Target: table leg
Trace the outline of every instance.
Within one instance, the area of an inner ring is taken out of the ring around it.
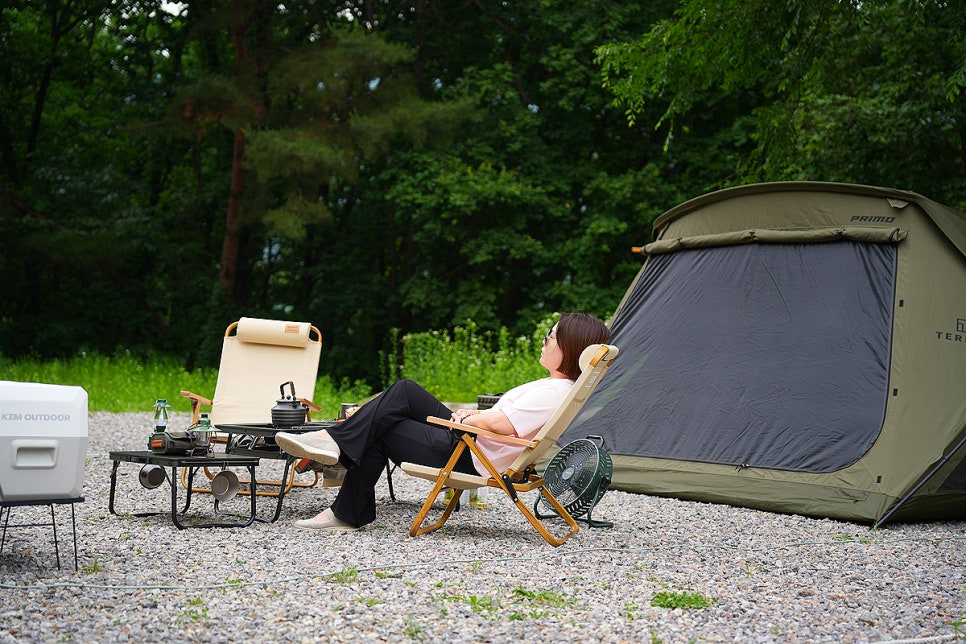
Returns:
[[[273,523],[276,522],[279,518],[286,490],[286,485],[290,469],[293,465],[295,461],[294,457],[286,457],[283,472],[281,478],[281,483],[278,494],[276,507],[274,515],[269,521]]]
[[[255,465],[248,466],[251,484],[250,495],[250,515],[247,521],[244,525],[245,526],[251,525],[254,521],[256,517],[256,467]]]
[[[121,461],[114,460],[111,475],[111,485],[109,493],[109,513],[117,515],[117,512],[115,508],[115,498],[117,475],[117,471]],[[138,518],[144,517],[155,516],[159,514],[163,514],[163,512],[152,511],[154,512],[149,512],[131,513],[131,516],[140,517]]]
[[[188,471],[186,495],[186,500],[185,505],[181,513],[186,514],[190,506],[193,488],[193,479],[197,467],[185,466]],[[172,486],[174,486],[176,478],[177,468],[173,466],[172,470],[173,474],[172,479]]]
[[[177,489],[177,467],[172,465],[172,475],[170,479],[171,495],[171,514],[174,525],[180,530],[184,529],[178,518]],[[193,470],[189,468],[188,488],[190,496],[191,481]],[[189,500],[186,504],[185,510],[187,510],[187,505],[190,504],[190,497]]]
[[[114,506],[117,475],[117,471],[120,463],[120,461],[113,461],[110,483],[109,500],[109,514],[116,514]]]
[[[187,527],[198,528],[237,527],[246,527],[252,524],[255,520],[257,508],[256,505],[257,497],[254,493],[250,494],[250,513],[244,522],[222,523],[212,523],[198,524],[187,526],[182,524],[178,518],[177,505],[177,474],[175,470],[171,479],[172,485],[172,520],[175,526],[180,530]],[[189,505],[194,471],[198,468],[189,466],[187,500],[182,514],[187,511]],[[255,481],[256,465],[248,465],[247,468],[249,472],[250,480]],[[215,499],[214,503],[215,513],[218,514],[218,506],[219,502]]]
[[[186,497],[184,506],[179,513],[177,503],[178,476],[177,472],[178,466],[172,466],[172,471],[170,479],[171,489],[171,509],[173,522],[179,530],[186,528],[178,519],[178,515],[186,515],[190,507],[192,498],[193,480],[195,472],[198,468],[197,466],[185,465],[184,467],[188,470]],[[201,527],[212,527],[210,526],[198,526]]]

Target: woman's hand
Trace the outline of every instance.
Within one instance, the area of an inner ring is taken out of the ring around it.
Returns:
[[[460,409],[453,412],[451,420],[454,422],[465,423],[467,418],[470,416],[475,415],[481,412],[478,410],[464,409]]]

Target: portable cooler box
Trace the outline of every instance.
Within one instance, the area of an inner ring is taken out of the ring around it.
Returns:
[[[5,381],[0,381],[0,501],[21,501],[76,498],[83,495],[84,469],[88,439],[88,394],[82,387]]]

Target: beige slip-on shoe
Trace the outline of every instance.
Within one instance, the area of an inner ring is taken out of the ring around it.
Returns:
[[[298,458],[308,458],[326,465],[333,465],[339,462],[340,448],[324,429],[319,431],[298,434],[283,432],[276,433],[275,438],[276,444],[285,452]]]
[[[300,528],[312,530],[331,531],[356,531],[360,529],[350,525],[336,518],[329,508],[312,518],[296,521],[295,525]]]

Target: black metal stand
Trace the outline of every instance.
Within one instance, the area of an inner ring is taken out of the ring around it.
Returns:
[[[56,525],[53,505],[58,504],[70,504],[71,510],[74,556],[75,572],[78,568],[76,521],[74,509],[74,503],[84,502],[84,497],[75,497],[73,498],[43,499],[37,499],[10,501],[0,501],[0,514],[6,508],[6,517],[4,521],[2,538],[0,538],[0,553],[2,553],[8,527],[52,527],[57,565],[59,570],[61,567]],[[11,507],[34,506],[45,505],[49,507],[51,519],[49,523],[37,523],[9,524]]]
[[[143,464],[150,464],[171,468],[171,476],[167,477],[171,488],[171,517],[174,524],[179,530],[185,528],[244,527],[252,524],[256,518],[256,494],[251,494],[250,513],[243,522],[232,522],[193,524],[183,525],[178,517],[187,513],[191,503],[193,478],[197,469],[207,467],[244,467],[248,469],[251,482],[255,480],[255,469],[259,463],[259,458],[223,454],[198,457],[186,456],[160,455],[150,451],[115,451],[108,454],[113,462],[109,500],[109,512],[115,515],[115,499],[117,472],[120,462],[129,462]],[[188,472],[188,482],[184,507],[179,512],[178,505],[178,468],[186,468]],[[163,514],[163,512],[147,512],[133,514],[140,517]],[[215,499],[215,513],[218,514],[218,501]]]
[[[590,527],[601,528],[610,528],[614,526],[613,522],[596,520],[592,518],[593,511],[597,503],[602,497],[608,488],[610,483],[610,479],[604,478],[595,493],[594,497],[590,503],[586,511],[586,518],[581,518],[581,513],[571,516],[577,521],[581,521],[587,523]],[[534,503],[533,511],[536,517],[542,519],[551,518],[559,516],[551,507],[551,514],[544,514],[539,511],[540,502],[542,497],[538,496]],[[550,507],[548,503],[546,507]]]

